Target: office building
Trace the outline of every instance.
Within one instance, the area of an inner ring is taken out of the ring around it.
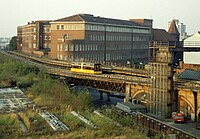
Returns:
[[[126,64],[128,60],[131,63],[147,63],[148,59],[148,46],[151,36],[152,20],[145,19],[143,20],[133,20],[135,19],[128,20],[124,20],[107,18],[85,14],[80,14],[67,17],[63,18],[50,22],[51,26],[51,57],[62,60],[67,60],[74,61],[82,59],[86,60],[90,60],[102,63],[108,63],[106,62],[115,63],[119,63]]]

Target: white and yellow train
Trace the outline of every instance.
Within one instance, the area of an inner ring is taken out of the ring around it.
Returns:
[[[102,71],[101,64],[90,63],[86,62],[72,62],[71,67],[71,71],[74,72],[79,72],[89,74],[102,74]]]

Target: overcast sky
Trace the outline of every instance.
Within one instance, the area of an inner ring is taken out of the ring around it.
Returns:
[[[16,30],[17,26],[27,24],[27,22],[34,20],[38,20],[49,19],[53,20],[81,13],[85,13],[92,14],[96,16],[107,17],[112,18],[123,19],[127,20],[131,18],[144,18],[153,19],[153,24],[154,28],[162,28],[168,30],[168,22],[174,18],[179,20],[186,25],[187,31],[190,34],[197,33],[200,28],[200,11],[199,13],[200,0],[0,0],[0,37],[10,37],[16,35]]]

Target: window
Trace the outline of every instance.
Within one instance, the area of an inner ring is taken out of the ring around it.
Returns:
[[[47,48],[47,44],[45,42],[44,47],[45,48]]]
[[[33,38],[33,40],[36,40],[36,35],[34,35]]]
[[[76,44],[75,47],[75,51],[78,51],[78,44]]]
[[[60,51],[63,51],[63,46],[64,45],[60,44]]]
[[[48,36],[45,36],[45,40],[49,39],[48,38]]]
[[[65,44],[64,47],[64,51],[68,51],[68,44]]]
[[[59,51],[59,47],[60,47],[58,43],[57,47],[57,51]]]
[[[46,28],[46,32],[50,32],[50,28]]]
[[[33,47],[34,48],[36,48],[36,44],[34,42]]]
[[[35,32],[36,32],[36,28],[33,28],[32,31]]]
[[[82,51],[82,45],[80,43],[80,51]]]
[[[64,60],[67,60],[67,55],[64,55]]]
[[[60,28],[59,24],[58,26],[57,24],[57,30],[61,29]]]
[[[60,56],[61,61],[63,58],[62,53]]]
[[[64,29],[64,25],[61,25],[61,29],[63,30]]]
[[[69,47],[69,51],[73,51],[74,49],[74,44],[71,44]]]

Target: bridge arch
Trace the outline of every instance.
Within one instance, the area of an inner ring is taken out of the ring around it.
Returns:
[[[194,106],[193,105],[185,96],[181,95],[180,96],[180,100],[178,101],[182,100],[187,103],[192,110],[193,114],[194,112]]]
[[[200,105],[197,109],[197,115],[200,114]]]
[[[149,93],[148,94],[147,90],[142,89],[140,90],[139,90],[135,93],[133,94],[132,98],[135,98],[139,95],[145,94],[148,95]]]

